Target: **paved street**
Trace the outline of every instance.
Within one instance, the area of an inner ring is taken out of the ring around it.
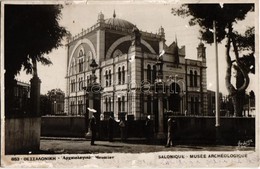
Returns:
[[[254,147],[244,147],[232,146],[228,146],[218,145],[220,146],[208,145],[203,146],[201,145],[175,145],[174,147],[166,148],[162,145],[149,145],[142,143],[133,143],[133,141],[128,141],[130,142],[123,143],[119,141],[112,142],[104,141],[95,141],[96,146],[91,146],[90,141],[82,138],[63,138],[59,139],[55,138],[41,138],[41,147],[42,152],[62,154],[76,154],[99,153],[141,153],[148,152],[171,151],[238,151],[236,150],[245,151],[254,150]]]

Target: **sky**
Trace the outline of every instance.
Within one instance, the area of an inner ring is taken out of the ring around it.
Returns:
[[[184,18],[171,15],[171,8],[180,6],[173,4],[161,4],[157,3],[149,4],[118,4],[106,3],[101,4],[93,3],[85,4],[81,3],[77,4],[72,4],[64,5],[62,12],[62,17],[60,21],[60,25],[65,27],[73,36],[81,32],[82,29],[86,29],[94,25],[97,21],[98,13],[102,12],[106,19],[113,17],[114,9],[117,17],[118,18],[126,20],[137,26],[140,30],[154,33],[158,33],[159,28],[162,26],[165,31],[166,44],[169,45],[177,38],[179,47],[184,45],[186,49],[186,58],[192,59],[196,59],[197,55],[197,47],[200,41],[199,38],[199,26],[194,26],[190,27],[188,24],[188,18]],[[41,93],[46,94],[50,89],[59,88],[64,91],[66,90],[66,79],[65,81],[66,72],[67,48],[63,46],[53,51],[47,56],[52,60],[53,64],[49,66],[43,66],[38,63],[38,74],[42,82],[41,85]],[[206,48],[207,68],[207,85],[209,90],[215,90],[216,83],[215,54],[215,46],[213,45],[205,44]],[[226,64],[224,58],[225,46],[225,40],[222,44],[218,44],[219,72],[219,86],[220,92],[227,94],[227,92],[224,81]],[[233,27],[239,32],[244,32],[248,26],[252,26],[256,23],[255,17],[256,13],[249,13],[244,21],[240,21]],[[29,82],[32,76],[30,75],[26,75],[22,70],[17,79],[25,82]],[[250,75],[251,80],[248,91],[253,90],[256,84],[256,81],[254,81],[255,75]],[[65,41],[63,43],[65,46]]]

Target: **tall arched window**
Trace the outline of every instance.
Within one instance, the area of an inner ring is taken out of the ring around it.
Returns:
[[[118,84],[121,84],[121,68],[119,66],[118,71]]]
[[[191,109],[191,114],[194,114],[194,97],[191,97],[191,105],[190,103]]]
[[[193,72],[194,71],[190,70],[190,86],[193,87]]]
[[[125,96],[122,96],[122,112],[126,111],[125,110]]]
[[[105,76],[105,82],[106,80],[105,84],[107,88],[108,87],[108,83],[109,85],[108,80],[109,80],[108,77],[108,71],[106,69]]]
[[[118,97],[118,112],[121,112],[121,99],[122,98]]]
[[[109,86],[111,86],[112,82],[112,77],[111,70],[109,70]]]
[[[149,64],[147,67],[147,80],[150,82],[152,82],[151,75],[151,66]]]
[[[195,71],[194,74],[194,86],[197,87],[197,71]]]
[[[82,72],[84,68],[84,58],[83,57],[84,53],[82,49],[81,48],[78,55],[79,59],[79,63],[78,61],[79,67],[79,72]]]
[[[81,115],[83,114],[83,104],[82,100],[79,100],[78,103],[78,114]]]
[[[76,73],[77,69],[77,65],[75,57],[74,57],[71,64],[71,75],[77,74]]]
[[[154,83],[156,79],[156,75],[157,73],[155,64],[153,67],[152,76],[152,83]]]
[[[123,65],[122,70],[122,84],[125,84],[125,67]]]
[[[109,97],[109,111],[112,111],[112,104],[111,97]]]
[[[81,58],[79,60],[79,72],[82,72],[84,69],[84,60],[85,59]]]
[[[107,97],[106,96],[105,101],[106,111],[110,111],[108,109],[109,106]]]
[[[74,115],[76,114],[76,106],[74,101],[71,101],[71,114]]]
[[[75,86],[75,80],[73,80],[75,79],[71,80],[71,92],[75,92],[75,88],[76,84]]]
[[[83,88],[83,77],[81,77],[77,80],[79,81],[79,85],[78,88],[80,92]]]

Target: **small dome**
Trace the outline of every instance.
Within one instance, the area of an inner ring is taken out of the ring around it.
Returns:
[[[115,9],[114,11],[113,18],[106,19],[105,22],[105,23],[110,25],[119,27],[127,29],[132,29],[136,26],[135,25],[127,21],[122,19],[116,18]]]

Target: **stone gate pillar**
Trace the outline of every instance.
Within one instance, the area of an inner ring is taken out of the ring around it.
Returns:
[[[34,77],[30,80],[31,84],[31,91],[30,96],[31,104],[32,108],[31,106],[31,112],[29,112],[33,115],[37,115],[35,116],[39,117],[41,116],[40,111],[40,89],[41,81],[38,76],[32,76]]]

